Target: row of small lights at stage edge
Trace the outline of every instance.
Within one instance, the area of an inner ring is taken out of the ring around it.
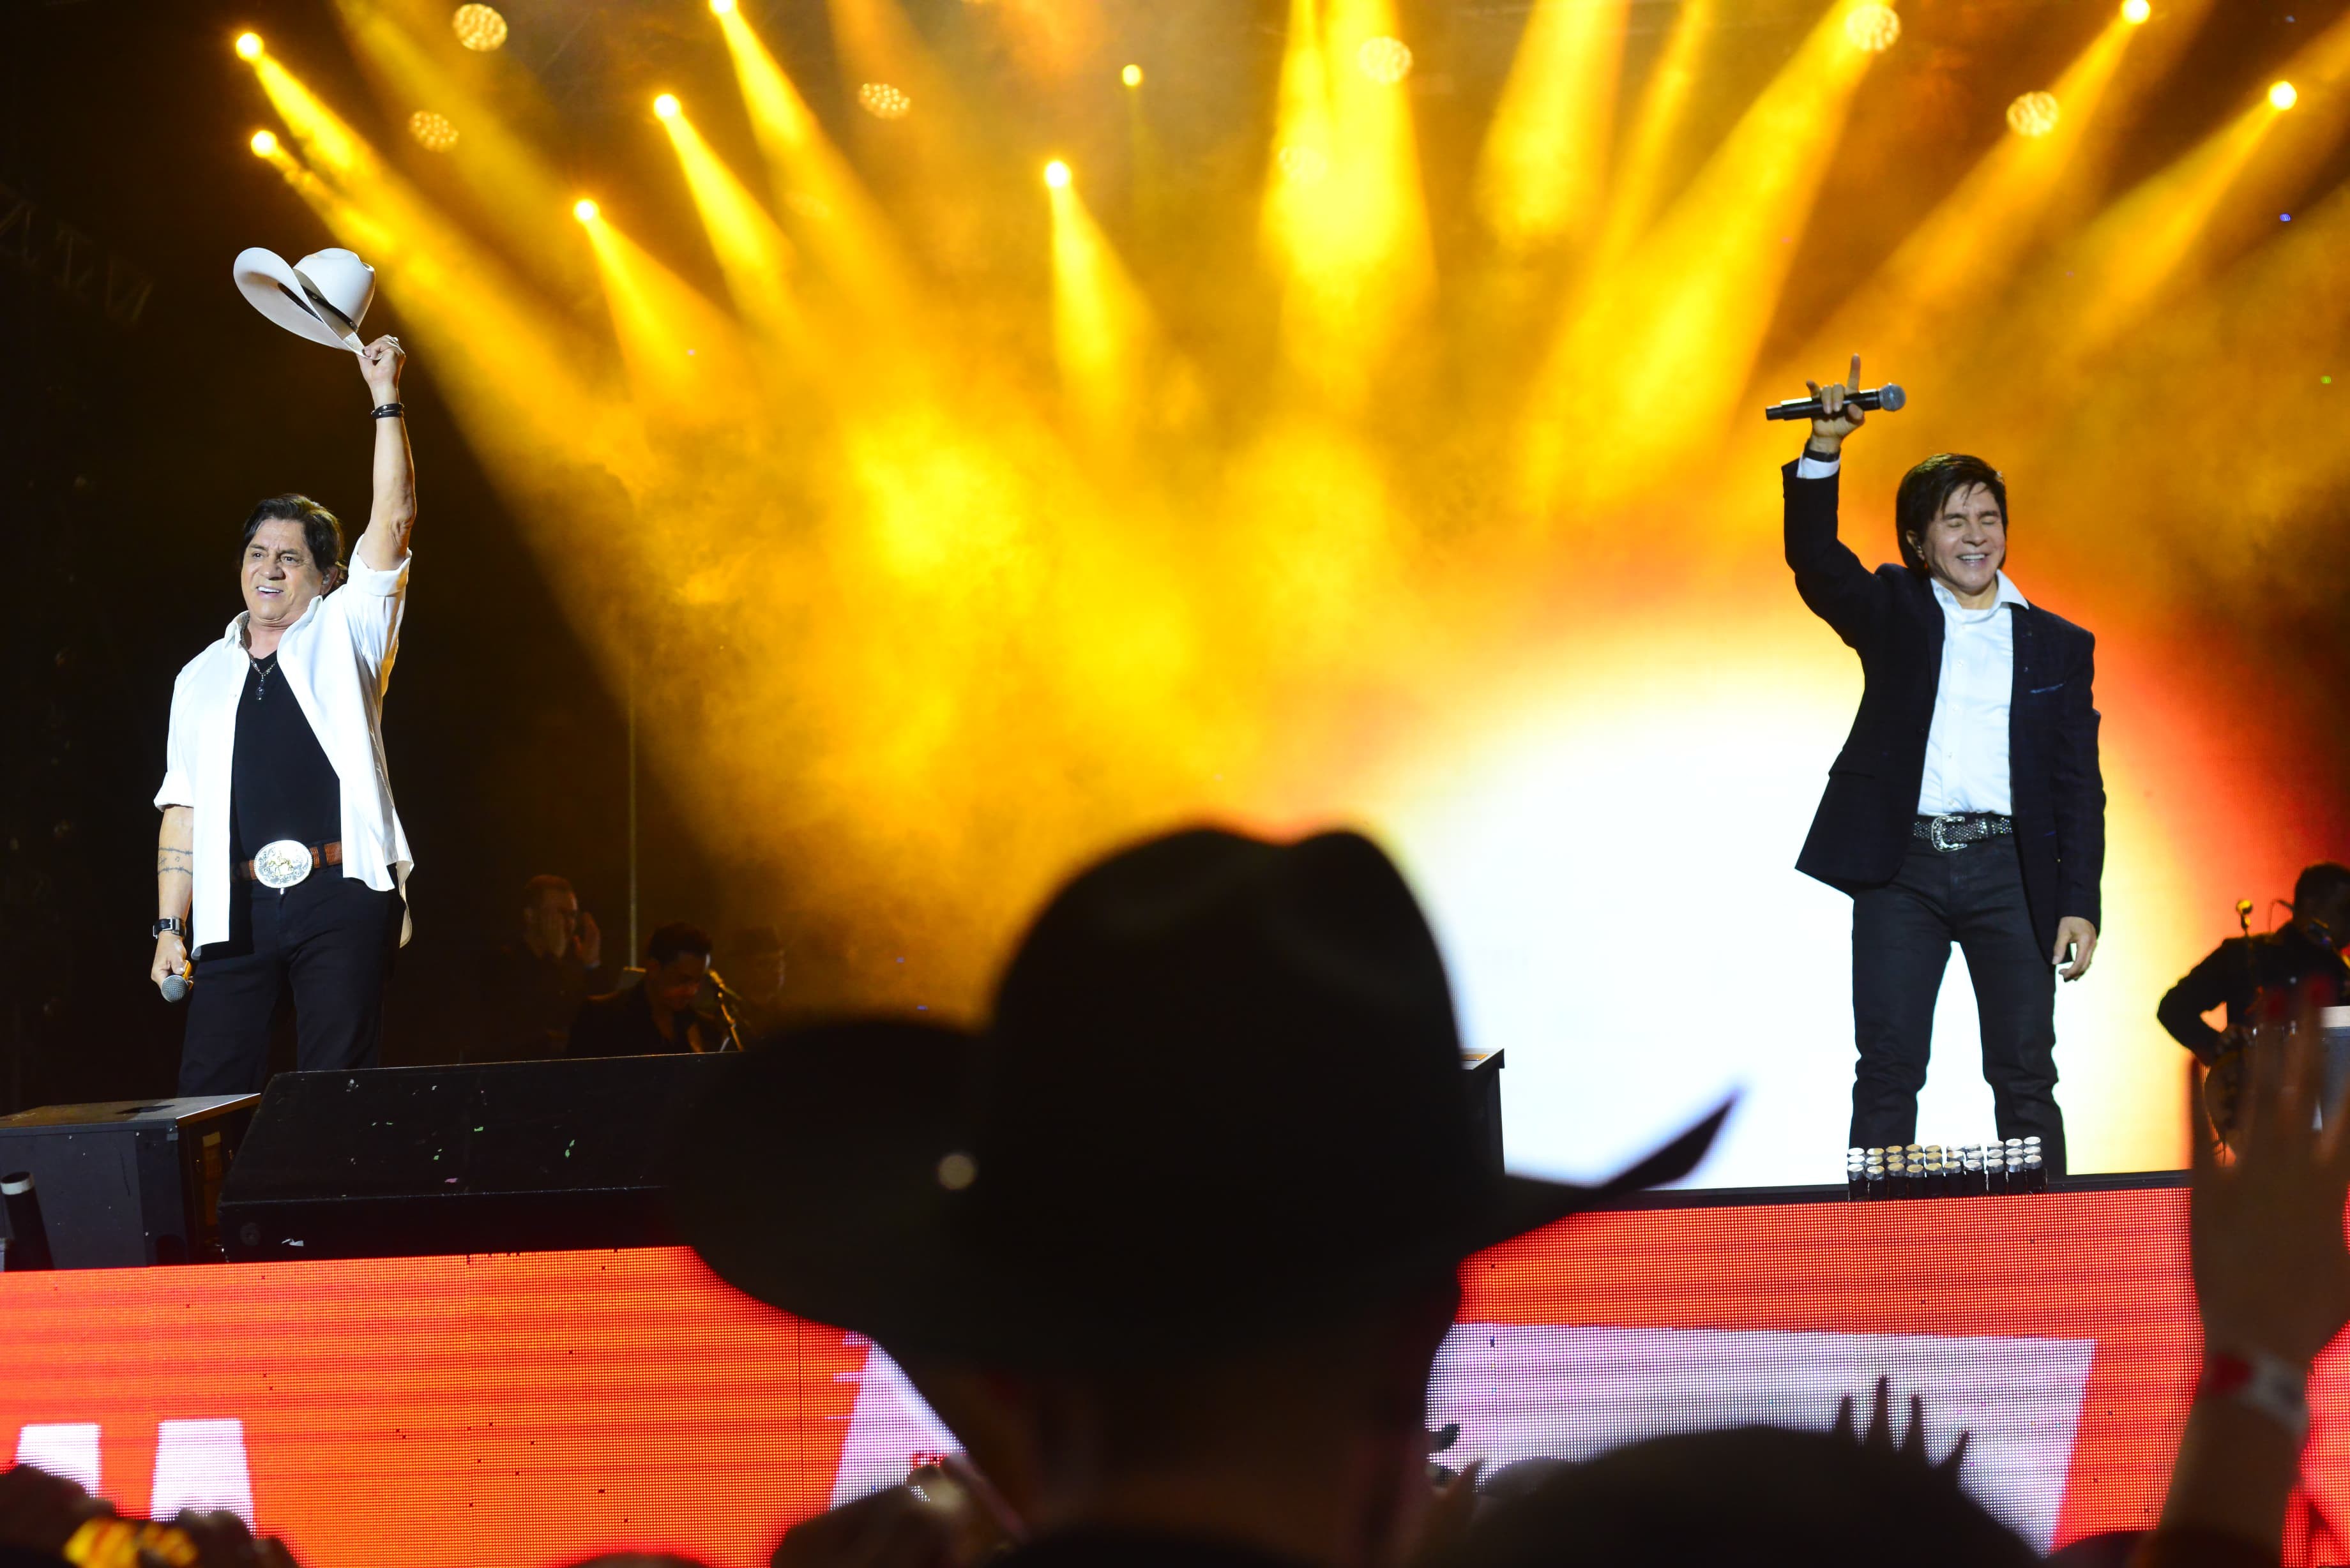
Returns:
[[[1901,33],[1899,15],[1885,5],[1861,3],[1846,15],[1846,41],[1865,52],[1880,53],[1891,47]],[[1412,70],[1413,53],[1399,38],[1378,36],[1366,40],[1357,50],[1356,65],[1366,78],[1382,85],[1399,85]],[[486,4],[466,4],[456,8],[451,23],[461,45],[484,53],[502,47],[508,36],[508,25],[501,13]],[[2006,122],[2017,134],[2034,139],[2053,132],[2059,122],[2062,108],[2053,93],[2034,89],[2020,95],[2007,107]],[[856,96],[859,106],[877,118],[890,122],[907,118],[915,106],[906,91],[885,82],[861,83]],[[410,134],[426,150],[444,153],[457,146],[459,129],[443,114],[421,108],[411,114]],[[1309,183],[1326,171],[1326,162],[1312,148],[1282,148],[1278,160],[1285,178]],[[2291,81],[2278,80],[2267,90],[2268,102],[2279,111],[2293,108],[2299,95]],[[1073,179],[1068,164],[1056,159],[1045,165],[1043,180],[1053,190],[1066,189]],[[2152,15],[2151,0],[2123,0],[2119,14],[2129,25],[2144,24]],[[247,31],[235,39],[235,53],[249,61],[258,58],[265,47],[258,35]],[[251,138],[252,151],[262,158],[275,155],[279,144],[275,133],[262,129]],[[681,112],[678,98],[664,92],[652,100],[655,116],[667,120]],[[593,222],[600,213],[597,202],[584,196],[574,204],[574,215],[582,223]],[[1145,77],[1141,66],[1129,63],[1121,67],[1120,78],[1126,88],[1139,88]],[[713,14],[733,14],[739,0],[708,0]]]

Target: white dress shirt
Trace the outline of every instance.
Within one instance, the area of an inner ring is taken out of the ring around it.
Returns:
[[[2012,815],[2009,722],[2013,678],[2013,622],[2007,607],[2029,607],[2027,600],[2001,570],[1993,606],[1979,610],[1965,609],[1945,585],[1936,579],[1929,584],[1945,620],[1935,706],[1929,732],[1918,812],[1929,815],[1970,812]],[[1818,460],[1805,452],[1797,463],[1797,479],[1819,479],[1837,474],[1841,462]]]
[[[313,602],[277,644],[277,667],[339,779],[342,873],[380,891],[403,890],[412,860],[391,796],[380,726],[381,699],[395,659],[410,560],[405,556],[392,569],[380,572],[351,559],[345,584]],[[247,614],[239,613],[221,638],[187,663],[177,677],[171,710],[166,773],[154,804],[193,808],[192,950],[229,938],[233,761],[237,712],[250,661],[244,637]],[[404,913],[401,941],[411,931]]]
[[[2008,607],[2029,607],[2026,599],[2001,570],[1994,605],[1979,610],[1965,609],[1947,587],[1937,579],[1929,584],[1945,619],[1936,702],[1929,732],[1918,811],[1922,815],[1970,812],[2011,815],[2010,719],[2013,676],[2013,621]]]

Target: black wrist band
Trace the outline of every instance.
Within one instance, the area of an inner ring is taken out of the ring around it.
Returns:
[[[1840,450],[1825,454],[1817,452],[1807,442],[1804,450],[1804,456],[1814,462],[1830,462],[1840,461]]]
[[[393,401],[375,407],[371,412],[371,417],[375,419],[396,418],[404,416],[404,404],[399,401]]]

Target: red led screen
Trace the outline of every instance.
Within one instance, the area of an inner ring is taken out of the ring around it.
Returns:
[[[19,1457],[89,1478],[127,1510],[207,1501],[238,1507],[317,1567],[549,1563],[620,1546],[680,1550],[724,1564],[758,1563],[787,1521],[903,1472],[909,1457],[946,1440],[888,1365],[850,1335],[790,1320],[733,1295],[681,1251],[651,1251],[0,1276],[0,1438]],[[1431,1389],[1431,1420],[1462,1423],[1454,1459],[1575,1455],[1648,1432],[1753,1419],[1825,1428],[1844,1392],[1865,1396],[1879,1375],[1924,1399],[1931,1451],[1970,1431],[1965,1475],[1979,1497],[2043,1546],[2152,1519],[2193,1375],[2197,1342],[2182,1252],[2183,1191],[2158,1189],[2022,1199],[1664,1210],[1586,1217],[1472,1260],[1462,1315]],[[2333,1355],[2321,1365],[2308,1484],[2322,1514],[2340,1518],[2350,1491],[2350,1385]]]

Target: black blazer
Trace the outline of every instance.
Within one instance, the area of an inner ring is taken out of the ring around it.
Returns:
[[[1893,564],[1869,572],[1836,536],[1838,479],[1798,480],[1792,462],[1784,468],[1785,556],[1803,599],[1860,656],[1865,680],[1863,698],[1797,863],[1798,869],[1849,892],[1891,881],[1910,845],[1939,675],[1944,618],[1926,576]],[[2099,716],[2093,704],[2094,637],[2042,607],[2012,607],[2015,674],[2009,716],[2012,813],[2033,928],[2044,950],[2053,950],[2058,919],[2076,915],[2100,926],[2105,799],[2097,752]]]

